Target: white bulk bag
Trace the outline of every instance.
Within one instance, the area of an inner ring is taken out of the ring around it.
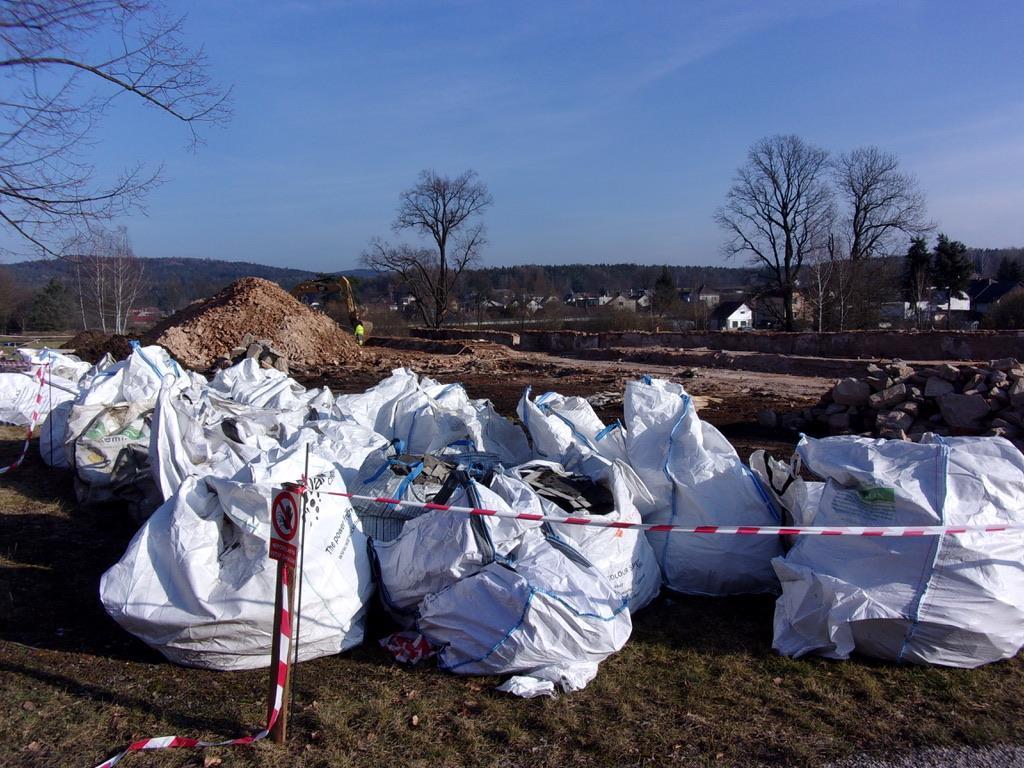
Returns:
[[[661,574],[651,546],[642,531],[550,523],[544,527],[552,535],[570,544],[607,577],[619,595],[626,597],[631,613],[640,610],[656,598],[661,586]],[[564,518],[571,515],[553,502],[540,496],[521,478],[523,473],[544,465],[559,473],[565,470],[560,465],[550,462],[532,462],[515,468],[508,474],[496,474],[490,486],[514,511]],[[610,466],[601,482],[610,488],[614,501],[614,510],[598,517],[607,522],[642,522],[633,500],[634,493],[626,477],[628,469],[617,463]],[[571,514],[576,517],[589,517],[585,510]]]
[[[418,390],[418,375],[406,368],[393,369],[390,376],[364,392],[359,394],[345,394],[336,397],[332,414],[334,418],[353,421],[390,438],[394,427],[394,406],[397,401]]]
[[[39,452],[42,459],[47,465],[64,469],[69,468],[71,465],[65,449],[65,439],[69,418],[73,407],[72,402],[69,400],[62,403],[49,412],[39,429]]]
[[[440,647],[438,655],[440,668],[462,674],[534,673],[557,665],[595,664],[622,648],[630,636],[632,625],[626,602],[599,571],[581,560],[579,554],[565,554],[535,530],[528,532],[508,562],[492,564],[423,600],[417,627],[431,644]]]
[[[333,399],[328,388],[308,390],[286,374],[274,368],[262,368],[256,358],[248,358],[235,365],[218,371],[210,383],[209,387],[223,397],[244,405],[273,410],[295,410],[303,408],[312,408],[328,413],[333,406]]]
[[[124,360],[98,371],[82,383],[82,390],[75,405],[112,405],[117,403],[155,400],[167,376],[175,387],[206,382],[199,374],[183,371],[165,349],[157,345],[142,347],[136,342],[132,342],[133,352]]]
[[[917,537],[800,536],[786,557],[773,561],[784,591],[776,603],[774,648],[787,656],[814,654],[843,659],[855,651],[885,659],[971,668],[1015,655],[1024,643],[1024,533],[1004,532]],[[816,526],[861,526],[992,525],[1024,523],[1024,456],[1006,439],[982,437],[943,438],[927,434],[920,443],[847,437],[801,440],[797,450],[805,468],[826,480],[819,492],[806,494],[816,506],[805,515]]]
[[[65,435],[65,451],[75,470],[75,489],[80,502],[92,504],[117,499],[129,502],[135,515],[144,518],[160,503],[159,493],[150,475],[149,454],[153,400],[138,400],[110,405],[74,405],[69,413]]]
[[[48,366],[50,373],[59,379],[66,380],[76,385],[92,367],[90,363],[83,361],[75,355],[63,353],[48,348],[38,349],[24,347],[17,350],[18,355],[26,362],[37,365],[44,364]]]
[[[535,457],[558,462],[569,470],[594,476],[612,461],[626,459],[626,446],[622,428],[618,422],[606,426],[598,417],[587,400],[580,397],[565,397],[553,392],[547,392],[534,400],[530,399],[531,388],[527,387],[517,407],[517,413],[530,435],[533,445]]]
[[[14,373],[0,373],[0,422],[17,426],[30,426],[33,412],[37,414],[37,425],[50,411],[63,403],[74,400],[78,394],[77,383],[51,373],[45,374],[42,388],[34,370]],[[36,399],[41,391],[42,401],[37,404]]]
[[[161,389],[154,411],[149,456],[152,476],[165,501],[175,494],[185,478],[190,476],[230,478],[249,461],[278,445],[278,413],[245,406],[217,397],[206,387],[191,387],[182,389],[166,386]]]
[[[680,384],[646,378],[627,383],[624,401],[629,461],[648,489],[655,502],[637,501],[645,523],[691,526],[778,525],[780,519],[771,499],[754,474],[743,464],[733,447],[715,427],[699,419],[691,400]],[[683,593],[717,595],[778,591],[778,585],[770,560],[783,553],[779,537],[667,533],[647,533],[663,573],[665,586]]]
[[[430,511],[406,522],[397,538],[387,541],[371,540],[383,600],[387,608],[399,619],[411,617],[426,595],[436,592],[481,569],[496,559],[505,557],[517,546],[528,529],[539,527],[540,523],[505,518],[472,516],[460,512]],[[494,491],[470,479],[467,487],[460,487],[446,503],[459,506],[482,507],[509,512],[509,507]]]
[[[122,558],[101,579],[100,596],[106,610],[120,625],[177,664],[220,670],[250,669],[269,666],[271,653],[276,563],[268,558],[271,484],[242,483],[220,479],[188,477],[174,497],[159,508],[135,536]],[[301,615],[300,661],[337,653],[363,642],[365,603],[373,592],[365,539],[349,504],[339,497],[319,496],[314,510],[307,513]],[[319,487],[334,490],[345,489],[336,476],[327,478]]]

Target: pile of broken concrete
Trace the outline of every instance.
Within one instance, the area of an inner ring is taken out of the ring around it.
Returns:
[[[273,368],[289,374],[289,368],[287,356],[275,347],[270,339],[258,339],[252,334],[246,334],[242,339],[239,345],[233,348],[229,353],[218,356],[214,361],[213,368],[218,369],[225,369],[246,359],[256,358],[262,369]]]
[[[778,426],[798,430],[822,431],[833,434],[855,434],[916,441],[929,432],[941,435],[1000,435],[1012,440],[1019,448],[1024,447],[1024,368],[1015,358],[1005,358],[985,364],[954,365],[949,363],[916,367],[898,360],[884,365],[869,365],[865,377],[840,379],[817,405],[795,414],[785,414],[777,419]],[[774,414],[762,414],[762,423],[773,420]]]

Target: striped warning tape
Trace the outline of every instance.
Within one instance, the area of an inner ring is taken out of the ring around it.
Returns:
[[[49,364],[40,364],[33,375],[38,381],[39,385],[35,397],[30,422],[27,428],[26,437],[19,455],[9,466],[0,467],[0,475],[6,474],[18,468],[22,463],[27,455],[34,430],[42,414],[42,408],[43,394],[48,376],[46,374],[49,368]]]
[[[556,524],[586,526],[594,528],[631,529],[653,532],[705,534],[754,535],[793,535],[903,537],[914,537],[938,535],[951,535],[982,532],[1024,531],[1024,524],[950,526],[946,525],[922,526],[846,526],[836,527],[814,526],[690,526],[604,520],[599,517],[563,517],[542,514],[509,512],[484,508],[466,507],[339,492],[317,491],[299,488],[313,494],[339,496],[353,500],[438,511],[456,512],[476,516],[523,520]]]
[[[95,768],[110,768],[115,765],[130,753],[140,751],[173,748],[199,748],[242,745],[251,744],[267,737],[279,717],[283,705],[290,653],[292,631],[291,618],[288,608],[289,602],[289,569],[282,570],[282,610],[281,633],[278,658],[274,661],[277,671],[274,702],[268,713],[266,728],[255,734],[223,741],[204,741],[189,737],[167,736],[142,739],[131,744],[124,750],[100,764]]]

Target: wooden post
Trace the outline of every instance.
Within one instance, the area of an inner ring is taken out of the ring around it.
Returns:
[[[286,739],[292,666],[289,652],[283,657],[281,653],[281,631],[283,615],[282,607],[283,597],[283,583],[286,569],[291,570],[285,562],[279,560],[277,571],[273,630],[267,716],[268,722],[274,708],[278,682],[278,661],[284,658],[287,668],[286,679],[279,714],[270,731],[270,737],[274,743],[283,744]],[[292,623],[295,598],[293,579],[289,577],[288,602],[288,615]],[[287,576],[292,577],[294,572],[289,572]]]

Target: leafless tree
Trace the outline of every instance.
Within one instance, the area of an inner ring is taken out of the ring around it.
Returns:
[[[856,149],[837,158],[832,169],[835,185],[844,213],[836,223],[849,251],[844,254],[844,281],[851,300],[841,319],[840,328],[865,326],[872,316],[872,300],[878,294],[870,288],[872,269],[867,266],[867,260],[878,256],[887,257],[902,252],[906,239],[922,235],[935,227],[926,217],[926,201],[914,177],[899,170],[899,163],[896,156],[873,146]]]
[[[839,197],[845,206],[845,235],[849,244],[849,259],[854,262],[876,256],[892,256],[903,251],[907,239],[922,235],[934,228],[934,224],[927,220],[925,199],[913,176],[900,172],[897,157],[870,145],[842,155],[835,161],[834,170],[835,182]]]
[[[431,327],[441,327],[451,310],[451,302],[460,277],[465,269],[478,260],[483,246],[486,242],[484,227],[480,217],[493,201],[486,187],[471,169],[454,178],[438,175],[432,171],[422,171],[416,185],[401,194],[399,208],[392,228],[397,233],[408,231],[433,240],[433,248],[416,247],[409,245],[392,246],[380,239],[374,239],[362,256],[363,263],[380,272],[393,272],[399,275],[416,300],[418,309],[425,324]]]
[[[128,168],[115,179],[101,179],[83,155],[112,101],[125,94],[184,123],[189,128],[189,143],[193,148],[199,140],[198,126],[226,119],[228,93],[211,82],[203,49],[193,50],[183,43],[182,19],[169,16],[161,3],[142,0],[0,0],[0,217],[0,224],[48,255],[58,255],[54,243],[95,223],[124,213],[140,204],[146,192],[158,181],[159,170],[145,170],[141,164]]]
[[[89,236],[77,238],[72,245],[65,249],[64,258],[74,263],[79,303],[84,327],[88,328],[89,320],[94,319],[104,333],[126,334],[130,313],[137,300],[143,284],[144,272],[144,261],[135,255],[125,228],[121,227],[113,231],[93,231]]]
[[[792,135],[763,138],[749,150],[746,164],[738,170],[723,207],[716,212],[716,221],[730,236],[724,250],[728,256],[747,256],[753,263],[765,265],[773,285],[780,290],[783,300],[785,330],[794,329],[793,296],[798,275],[805,258],[826,239],[833,216],[833,195],[827,180],[828,153]]]

